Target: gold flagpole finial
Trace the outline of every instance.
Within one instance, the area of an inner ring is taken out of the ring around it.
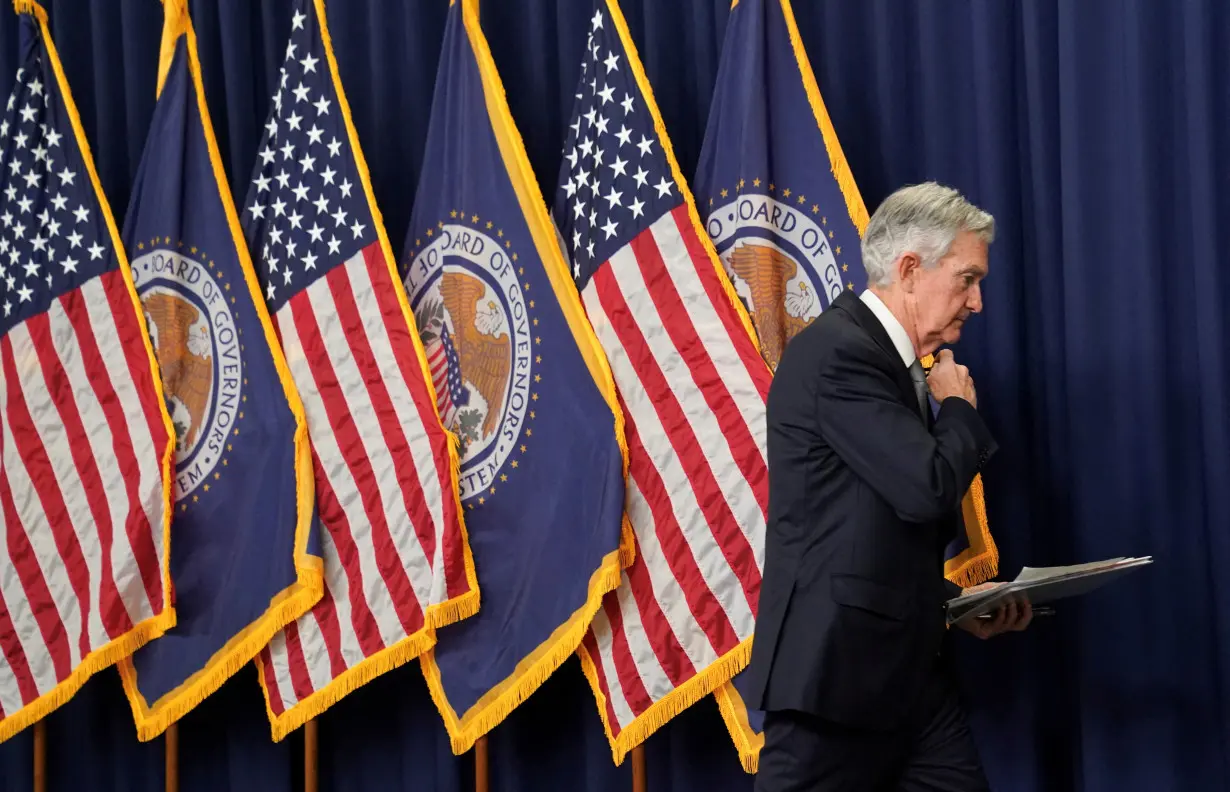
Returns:
[[[156,96],[160,95],[161,91],[171,67],[176,45],[179,37],[187,32],[189,19],[186,0],[162,0],[164,11],[164,25],[161,38]]]

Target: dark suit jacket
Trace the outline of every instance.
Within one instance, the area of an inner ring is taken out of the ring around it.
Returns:
[[[849,290],[787,346],[774,377],[767,404],[769,504],[765,565],[749,674],[750,705],[765,710],[796,710],[854,727],[889,729],[900,726],[928,673],[933,671],[946,633],[942,603],[958,590],[943,578],[943,552],[959,522],[960,503],[975,475],[996,448],[976,409],[963,399],[946,398],[934,420],[923,420],[907,369],[875,314]]]

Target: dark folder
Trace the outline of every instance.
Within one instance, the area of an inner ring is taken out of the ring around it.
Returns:
[[[1118,558],[1072,566],[1044,568],[1023,568],[1016,579],[989,590],[961,596],[948,601],[946,605],[947,621],[952,624],[989,613],[1012,598],[1024,599],[1035,605],[1082,595],[1099,588],[1131,571],[1152,563],[1152,557],[1137,558]]]

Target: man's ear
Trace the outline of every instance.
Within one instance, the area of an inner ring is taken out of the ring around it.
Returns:
[[[906,293],[913,293],[917,276],[923,265],[918,255],[912,252],[906,252],[897,260],[897,279]]]

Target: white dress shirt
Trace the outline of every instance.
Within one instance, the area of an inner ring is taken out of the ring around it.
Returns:
[[[913,345],[906,331],[900,322],[878,296],[869,289],[861,293],[860,298],[874,314],[884,328],[907,369],[918,359]]]

